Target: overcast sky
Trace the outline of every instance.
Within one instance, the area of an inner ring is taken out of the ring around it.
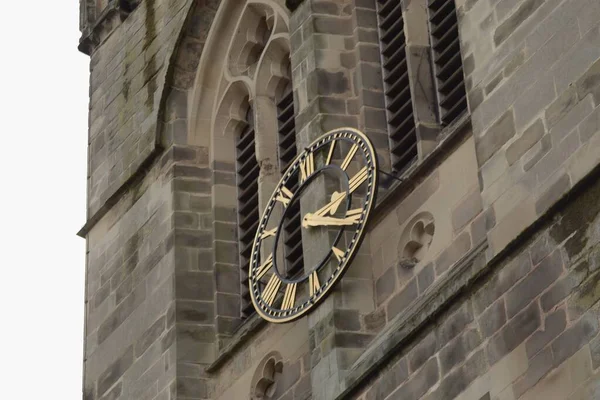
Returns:
[[[0,198],[0,252],[0,264],[2,268],[0,294],[0,360],[2,367],[0,378],[0,399],[40,399],[81,400],[85,253],[85,241],[75,235],[85,221],[87,129],[89,58],[78,52],[78,0],[23,0],[19,1],[2,1],[0,32],[0,110],[1,132],[0,175],[2,191]]]

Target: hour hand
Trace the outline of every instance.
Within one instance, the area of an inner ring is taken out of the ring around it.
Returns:
[[[346,198],[346,192],[339,192],[335,191],[331,197],[331,202],[315,212],[314,215],[320,216],[324,216],[328,214],[333,215],[337,210],[342,201]]]

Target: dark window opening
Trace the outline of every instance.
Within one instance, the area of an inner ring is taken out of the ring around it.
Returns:
[[[467,102],[460,46],[456,8],[454,0],[428,0],[428,10],[435,77],[442,125],[449,125],[467,109]]]
[[[248,286],[249,267],[252,245],[258,227],[259,219],[258,185],[259,167],[256,157],[255,144],[255,134],[253,118],[253,110],[249,108],[247,114],[247,124],[238,137],[236,145],[236,168],[238,211],[238,229],[241,288],[242,297],[241,301],[242,315],[246,316],[251,315],[254,311],[251,301]]]
[[[416,160],[418,154],[416,128],[414,119],[408,71],[403,20],[400,0],[378,0],[377,7],[381,52],[388,131],[390,143],[392,169],[397,172],[402,172]]]
[[[294,104],[293,90],[290,82],[277,104],[278,134],[279,158],[280,173],[284,173],[297,155]],[[303,271],[304,266],[303,261],[303,250],[301,236],[302,232],[301,227],[300,202],[297,201],[292,204],[293,208],[289,217],[284,223],[284,247],[285,269],[288,276],[292,276]],[[288,184],[290,191],[295,192],[298,188],[299,184],[297,174],[290,179]]]

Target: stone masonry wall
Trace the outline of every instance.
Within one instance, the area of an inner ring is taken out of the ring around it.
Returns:
[[[191,0],[146,0],[116,27],[103,35],[91,54],[90,73],[89,157],[88,174],[88,218],[94,218],[98,212],[106,210],[106,204],[154,153],[159,143],[160,122],[159,113],[167,71],[167,65],[174,48]]]
[[[594,0],[475,0],[457,0],[460,29],[471,112],[476,144],[484,209],[492,211],[496,222],[489,230],[490,257],[499,254],[505,246],[586,175],[600,160],[600,135],[598,125],[600,110],[600,3]]]
[[[501,265],[489,266],[492,270],[479,280],[472,292],[465,293],[413,340],[411,345],[399,351],[393,362],[379,371],[366,388],[351,397],[363,400],[376,399],[478,400],[549,399],[594,399],[600,397],[600,285],[600,180],[596,178],[592,185],[559,212],[536,234],[509,255]]]

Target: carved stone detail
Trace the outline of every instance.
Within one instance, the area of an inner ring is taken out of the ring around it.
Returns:
[[[250,397],[251,400],[271,400],[276,392],[279,379],[281,375],[283,367],[282,356],[277,352],[272,352],[265,357],[258,366],[252,379]]]
[[[411,267],[423,260],[433,240],[435,232],[435,227],[433,215],[428,212],[421,212],[414,217],[406,226],[401,236],[398,248],[401,264],[407,267]]]

